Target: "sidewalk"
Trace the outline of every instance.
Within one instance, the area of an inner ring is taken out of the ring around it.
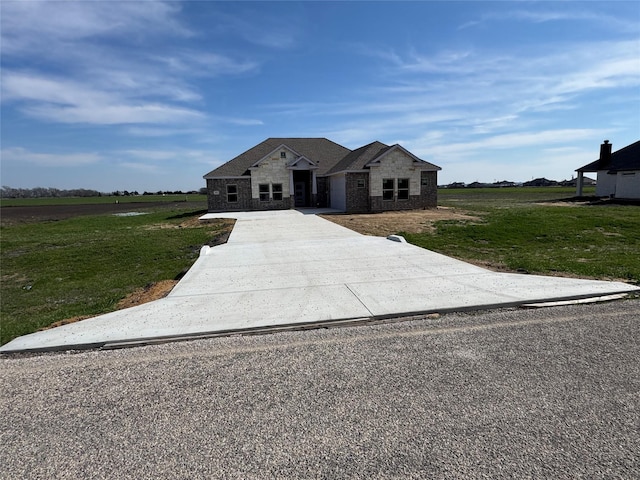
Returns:
[[[391,241],[384,238],[364,236],[307,212],[286,211],[246,212],[230,214],[207,214],[203,218],[238,218],[227,244],[211,248],[204,247],[198,260],[167,297],[150,303],[17,338],[0,348],[0,352],[88,348],[123,343],[145,343],[152,339],[199,336],[285,325],[294,325],[342,320],[380,318],[426,313],[513,306],[530,303],[593,297],[619,293],[638,292],[639,288],[624,283],[513,274],[496,273],[408,244]]]

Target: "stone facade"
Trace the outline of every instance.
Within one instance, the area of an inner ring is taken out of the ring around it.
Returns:
[[[422,206],[418,208],[437,208],[437,171],[421,171],[421,196]]]
[[[331,207],[350,213],[358,213],[431,208],[437,206],[437,172],[440,167],[420,159],[399,145],[389,146],[376,141],[355,150],[349,150],[326,139],[291,138],[287,139],[271,138],[252,148],[206,175],[209,211],[271,210],[304,207]]]
[[[370,211],[369,182],[369,173],[365,172],[346,173],[346,211],[352,213],[361,213]]]
[[[208,209],[210,212],[239,210],[240,211],[251,210],[253,206],[251,195],[251,178],[216,179],[207,179],[208,203]],[[235,186],[237,191],[236,201],[228,202],[228,186]]]
[[[437,171],[424,171],[415,167],[415,163],[412,158],[400,150],[396,150],[383,158],[378,165],[371,165],[370,180],[371,184],[369,190],[371,194],[370,203],[370,211],[375,212],[394,210],[405,210],[431,208],[437,207]],[[393,189],[392,198],[383,199],[383,183],[385,179],[393,180]],[[402,198],[399,194],[399,179],[408,179],[408,198]]]
[[[396,150],[385,156],[378,165],[371,165],[370,182],[371,182],[370,191],[371,197],[382,197],[383,193],[382,191],[383,179],[387,179],[409,178],[409,196],[420,196],[421,186],[421,170],[415,168],[413,159],[400,150]]]
[[[273,200],[272,198],[268,201],[262,201],[259,199],[251,199],[252,205],[251,210],[272,210],[289,209],[294,208],[294,204],[293,197],[283,197],[283,200]]]
[[[287,168],[287,163],[291,158],[291,153],[283,148],[282,152],[278,151],[269,158],[262,161],[256,166],[251,168],[252,186],[252,199],[259,199],[259,184],[281,184],[283,197],[289,198],[294,192],[290,192],[290,172]],[[281,157],[281,153],[286,156]]]

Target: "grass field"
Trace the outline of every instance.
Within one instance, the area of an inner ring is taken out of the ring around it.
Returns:
[[[119,301],[134,290],[154,282],[177,278],[195,261],[201,247],[223,233],[229,227],[223,223],[200,224],[197,219],[207,205],[202,196],[189,196],[189,208],[178,205],[184,198],[144,196],[140,197],[118,197],[119,201],[168,201],[167,206],[144,209],[144,215],[118,216],[111,214],[81,216],[53,221],[5,222],[0,227],[0,261],[1,273],[0,296],[0,344],[70,317],[102,314],[114,310]],[[573,189],[551,188],[507,188],[499,189],[439,190],[439,205],[470,213],[475,220],[439,221],[432,232],[405,235],[410,242],[450,256],[504,270],[546,274],[556,274],[601,279],[619,279],[640,285],[640,207],[631,205],[596,204],[562,201],[573,195]],[[93,199],[55,199],[49,203],[106,199],[112,202],[115,197],[97,197]],[[43,205],[43,199],[25,201],[22,205]],[[192,201],[202,200],[201,210],[194,211]]]
[[[615,279],[640,284],[640,207],[636,205],[618,205],[605,202],[597,204],[562,200],[572,197],[574,189],[553,188],[456,189],[439,191],[439,204],[469,212],[479,219],[472,221],[436,221],[434,232],[417,234],[404,234],[409,242],[453,257],[487,265],[496,269],[531,273],[554,274],[602,279]]]
[[[204,212],[176,209],[159,209],[143,215],[131,216],[118,216],[111,214],[95,216],[82,216],[56,221],[2,225],[1,230],[1,269],[0,340],[2,344],[16,337],[71,317],[101,314],[114,310],[119,300],[136,289],[157,281],[176,278],[188,269],[198,256],[201,246],[210,242],[227,228],[223,222],[199,224],[196,219]]]

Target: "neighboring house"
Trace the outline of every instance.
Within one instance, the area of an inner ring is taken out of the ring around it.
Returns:
[[[524,187],[542,187],[557,186],[558,182],[556,181],[547,179],[543,177],[544,178],[538,178],[530,181],[522,183]]]
[[[566,180],[559,182],[559,185],[565,187],[577,187],[578,183],[578,179],[577,178],[573,178],[570,180]],[[583,176],[582,182],[584,187],[585,186],[595,186],[596,184],[596,180],[585,176]]]
[[[640,199],[640,140],[612,153],[612,145],[606,139],[601,146],[599,159],[576,170],[578,174],[576,196],[582,196],[582,189],[584,182],[584,172],[597,172],[596,189],[596,196],[604,197],[606,196],[627,199]]]
[[[208,211],[221,211],[264,210],[310,207],[328,207],[347,212],[376,212],[390,210],[401,210],[437,207],[437,172],[442,168],[418,158],[400,145],[389,146],[377,141],[352,151],[325,138],[269,138],[205,175],[208,197]]]

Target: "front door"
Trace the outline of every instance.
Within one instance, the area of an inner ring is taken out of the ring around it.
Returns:
[[[302,181],[296,181],[294,184],[294,199],[295,207],[305,207],[307,202],[306,201],[307,196],[306,191],[306,183]]]

